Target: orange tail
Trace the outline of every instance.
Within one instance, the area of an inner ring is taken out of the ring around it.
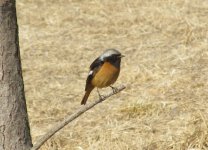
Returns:
[[[81,102],[81,105],[85,105],[89,96],[91,92],[94,88],[90,89],[86,91],[84,96]]]

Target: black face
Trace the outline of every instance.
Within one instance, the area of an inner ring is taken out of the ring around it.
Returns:
[[[111,56],[106,58],[105,61],[109,62],[113,65],[118,68],[120,68],[121,56],[121,54],[114,54]]]

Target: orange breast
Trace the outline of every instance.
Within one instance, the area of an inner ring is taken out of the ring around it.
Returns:
[[[93,86],[101,88],[106,87],[112,84],[117,80],[120,70],[116,68],[116,67],[112,65],[108,62],[105,62],[100,69],[96,74],[92,80],[92,84]]]

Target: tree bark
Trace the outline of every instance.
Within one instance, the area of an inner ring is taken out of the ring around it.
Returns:
[[[31,149],[32,145],[29,126],[28,119],[26,104],[24,92],[24,88],[22,74],[21,70],[20,53],[19,49],[18,32],[17,20],[16,15],[15,0],[0,0],[0,150],[26,150]]]

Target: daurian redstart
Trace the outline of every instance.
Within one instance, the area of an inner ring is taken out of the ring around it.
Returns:
[[[95,87],[100,88],[106,87],[110,86],[111,88],[115,89],[115,88],[111,86],[117,79],[119,75],[120,69],[121,58],[124,57],[118,50],[112,49],[108,49],[103,53],[96,59],[93,62],[90,66],[90,70],[86,81],[85,92],[85,94],[81,102],[82,105],[85,105],[88,98],[91,92]],[[98,93],[101,99],[101,96],[98,90]]]

